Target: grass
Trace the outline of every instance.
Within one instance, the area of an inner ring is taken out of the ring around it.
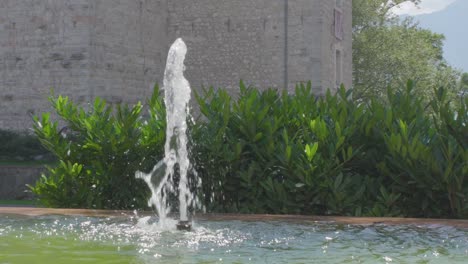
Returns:
[[[17,206],[33,206],[35,207],[40,205],[40,203],[36,200],[0,200],[0,208],[2,205]]]
[[[57,162],[55,161],[42,160],[36,161],[26,161],[6,160],[0,160],[0,166],[20,166],[18,167],[39,166],[46,165],[53,166],[57,164]]]

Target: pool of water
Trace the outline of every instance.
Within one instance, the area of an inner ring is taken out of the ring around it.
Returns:
[[[33,217],[0,215],[0,263],[169,263],[468,263],[468,230],[451,227],[406,225],[393,226],[379,225],[365,226],[316,223],[264,222],[222,221],[196,221],[192,233],[167,229],[162,229],[153,223],[155,218],[123,217],[107,218],[64,216],[49,216]]]

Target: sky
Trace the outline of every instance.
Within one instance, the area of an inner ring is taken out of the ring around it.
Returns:
[[[450,5],[458,0],[423,0],[418,7],[413,2],[405,2],[401,4],[396,8],[394,9],[394,13],[400,15],[409,15],[414,16],[433,13],[441,11],[445,9]]]
[[[405,2],[392,10],[395,14],[404,16],[406,15],[413,16],[419,23],[420,27],[429,29],[434,32],[444,34],[446,38],[444,45],[444,56],[449,63],[456,68],[464,72],[468,72],[468,0],[422,0],[421,4],[417,6],[409,2]]]

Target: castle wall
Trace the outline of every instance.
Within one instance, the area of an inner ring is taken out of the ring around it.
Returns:
[[[351,33],[351,1],[344,1],[341,9],[345,15],[345,37],[339,41],[334,36],[334,10],[337,2],[329,0],[263,0],[249,1],[215,0],[180,0],[169,2],[168,8],[169,18],[168,34],[169,40],[181,35],[190,47],[187,62],[187,76],[194,86],[211,85],[235,89],[240,79],[260,88],[272,87],[292,91],[297,83],[312,80],[313,87],[317,94],[323,94],[326,88],[335,88],[335,49],[338,45],[343,54],[342,81],[347,87],[351,86]]]
[[[251,84],[261,88],[274,87],[283,87],[284,69],[284,0],[235,1],[225,0],[181,0],[169,2],[169,38],[173,39],[178,36],[182,36],[187,43],[189,49],[186,62],[187,67],[186,76],[193,86],[208,86],[223,87],[237,91],[239,80],[243,79],[247,84]]]
[[[322,94],[328,89],[335,90],[339,85],[344,84],[346,88],[352,87],[352,1],[342,0],[336,0],[334,1],[323,1],[321,10],[322,14],[322,21],[321,25],[322,29],[321,42],[321,63],[322,75],[320,79],[321,80]],[[335,35],[335,8],[341,11],[343,15],[342,28],[343,26],[343,34],[342,39],[338,39]],[[337,65],[336,54],[337,50],[340,54],[341,58],[341,65]],[[336,76],[338,69],[339,73],[340,77]]]
[[[289,0],[288,29],[288,62],[287,66],[288,70],[288,87],[291,91],[297,82],[306,82],[311,81],[313,90],[317,94],[321,94],[323,89],[322,82],[323,75],[322,58],[322,46],[327,44],[322,42],[323,30],[323,24],[327,21],[323,9],[323,0]]]
[[[312,80],[314,92],[322,95],[326,88],[336,88],[336,49],[341,51],[341,81],[350,87],[352,82],[351,49],[351,1],[335,0],[265,0],[245,1],[223,0],[45,0],[0,0],[0,109],[0,128],[22,130],[32,127],[31,115],[51,110],[46,99],[51,87],[57,94],[68,95],[79,102],[86,103],[97,95],[112,103],[144,101],[150,94],[155,83],[162,83],[166,57],[170,44],[178,37],[182,37],[188,45],[186,76],[195,90],[205,86],[226,87],[235,95],[240,79],[261,89],[270,87],[292,91],[296,83]],[[339,1],[344,15],[344,37],[340,40],[335,37],[334,10]]]
[[[50,108],[47,97],[53,87],[56,94],[71,95],[75,100],[84,101],[89,99],[89,75],[90,53],[89,45],[90,39],[89,30],[95,20],[90,16],[89,0],[83,0],[65,1],[61,0],[39,1],[13,0],[0,0],[0,9],[0,129],[26,129],[32,127],[31,115],[37,114]]]
[[[167,38],[167,4],[168,0],[96,0],[93,7],[98,22],[92,29],[91,37],[92,41],[90,46],[92,58],[91,75],[93,82],[90,86],[92,96],[99,96],[112,103],[117,103],[121,102],[134,103],[138,101],[144,101],[151,93],[155,83],[162,83],[165,64],[169,45]]]

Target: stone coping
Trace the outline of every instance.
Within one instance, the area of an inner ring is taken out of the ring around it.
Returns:
[[[448,219],[434,219],[412,218],[371,217],[354,217],[332,216],[316,216],[294,215],[277,215],[255,214],[197,214],[194,218],[197,220],[222,221],[276,221],[302,223],[331,223],[357,225],[373,225],[377,224],[392,225],[414,225],[437,226],[450,226],[464,229],[468,229],[468,220]],[[108,217],[125,217],[134,215],[134,211],[104,210],[76,209],[61,209],[39,208],[11,207],[0,207],[0,215],[7,215],[34,216],[60,215],[77,216]],[[154,212],[148,211],[139,211],[137,215],[154,215]]]

